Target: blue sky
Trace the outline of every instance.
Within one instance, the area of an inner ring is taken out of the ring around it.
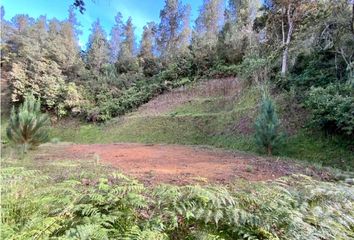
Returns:
[[[88,39],[89,30],[93,21],[98,18],[103,26],[108,35],[114,22],[114,17],[119,10],[123,14],[124,21],[126,21],[130,15],[136,28],[135,32],[137,36],[137,41],[139,41],[144,26],[147,22],[152,21],[159,22],[159,13],[164,5],[164,0],[85,0],[86,11],[82,14],[77,10],[77,17],[82,26],[81,29],[83,33],[80,37],[80,45],[84,47]],[[27,14],[32,17],[36,18],[42,15],[46,15],[49,19],[54,17],[60,20],[65,19],[67,16],[68,7],[73,3],[73,0],[2,0],[2,4],[5,9],[5,19],[10,20],[15,14]],[[189,3],[192,8],[192,22],[197,17],[199,8],[203,1],[204,0],[181,0],[185,3]]]

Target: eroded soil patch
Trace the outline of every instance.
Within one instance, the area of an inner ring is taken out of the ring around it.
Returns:
[[[47,157],[53,160],[57,159],[95,159],[104,164],[109,165],[122,171],[127,174],[137,178],[147,184],[165,183],[169,183],[181,185],[201,181],[224,183],[232,182],[237,179],[243,179],[251,181],[259,181],[270,180],[296,173],[300,173],[322,178],[326,178],[325,173],[322,173],[313,168],[309,168],[295,162],[254,156],[247,154],[230,152],[206,148],[175,145],[123,144],[71,144],[57,147],[56,151],[51,151]]]

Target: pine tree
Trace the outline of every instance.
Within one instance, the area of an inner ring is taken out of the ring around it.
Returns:
[[[198,35],[201,37],[205,36],[209,41],[216,41],[217,35],[218,35],[219,25],[221,23],[222,17],[222,1],[220,0],[204,0],[203,4],[200,9],[199,12],[200,12],[198,17],[196,20],[196,24],[195,29]]]
[[[129,18],[124,26],[123,40],[122,40],[119,52],[117,65],[117,69],[119,73],[125,73],[129,71],[133,71],[137,70],[138,66],[138,65],[135,53],[136,51],[136,47],[135,36],[134,32],[135,28],[132,22],[132,18],[130,16]]]
[[[124,25],[122,19],[122,15],[119,11],[115,17],[115,23],[111,30],[110,37],[110,42],[109,40],[111,54],[110,58],[110,62],[113,63],[115,63],[118,59],[119,54],[123,35],[123,31]]]
[[[194,56],[195,64],[200,72],[204,72],[205,71],[214,65],[217,56],[216,51],[217,53],[217,42],[219,29],[219,25],[222,19],[222,9],[221,0],[204,0],[203,4],[200,8],[198,17],[195,22],[195,27],[193,32],[192,43],[192,51]]]
[[[135,35],[134,33],[135,27],[133,26],[132,19],[133,18],[129,17],[124,27],[123,41],[122,41],[120,50],[119,59],[130,59],[134,57],[136,48],[135,43]]]
[[[229,0],[227,6],[225,10],[225,24],[219,35],[218,42],[218,55],[221,59],[227,63],[232,64],[238,64],[241,62],[248,51],[250,46],[258,43],[258,38],[257,34],[253,29],[255,20],[257,16],[257,12],[260,7],[260,1],[256,0],[248,0],[244,1],[238,0]],[[256,40],[253,38],[257,38]]]
[[[157,27],[155,23],[153,22],[149,22],[144,28],[141,41],[140,44],[140,48],[138,56],[139,58],[139,66],[142,67],[144,75],[146,76],[150,76],[150,77],[158,73],[159,71],[158,60],[155,56],[156,50],[156,35]]]
[[[100,24],[99,19],[97,19],[92,25],[91,32],[91,36],[90,34],[87,49],[87,63],[91,70],[97,75],[100,70],[105,64],[109,63],[109,46],[106,38],[106,34]]]
[[[82,31],[78,28],[82,26],[78,21],[76,17],[75,10],[73,6],[70,6],[68,12],[68,19],[67,19],[71,26],[74,33],[75,39],[77,40],[79,35],[83,34],[82,33]]]
[[[48,133],[49,119],[48,115],[41,113],[40,108],[40,101],[35,99],[33,96],[28,96],[25,100],[23,104],[19,107],[17,111],[13,107],[9,121],[9,124],[7,128],[7,136],[10,141],[14,144],[20,146],[25,153],[28,149],[37,147],[39,144],[44,143],[48,141]]]
[[[144,58],[153,58],[154,54],[155,40],[156,29],[156,25],[154,22],[150,22],[145,26],[144,27],[142,37],[140,44],[139,57]]]
[[[64,75],[70,79],[74,79],[78,76],[79,69],[83,67],[83,62],[80,55],[80,48],[78,42],[78,30],[74,27],[79,24],[75,19],[74,13],[69,10],[69,14],[68,19],[59,22],[56,18],[49,21],[49,38],[46,42],[46,46],[45,46],[48,50],[48,56],[45,57],[55,61],[60,67]]]
[[[48,47],[52,37],[48,31],[47,21],[45,17],[41,17],[35,22],[33,24],[31,19],[25,16],[19,16],[14,19],[14,23],[19,23],[18,30],[14,34],[11,42],[13,49],[16,49],[13,59],[11,60],[12,64],[9,74],[9,81],[11,88],[11,100],[14,102],[22,102],[24,97],[28,92],[32,92],[35,96],[39,97],[43,100],[43,104],[50,109],[54,109],[58,102],[61,94],[61,90],[65,82],[65,77],[62,72],[63,66],[58,59],[53,53],[51,48]],[[56,48],[61,49],[61,43],[57,43]],[[58,32],[55,32],[55,36],[57,36]],[[56,26],[60,27],[59,22]],[[51,26],[52,30],[55,27]]]
[[[279,131],[280,123],[276,111],[274,103],[268,93],[264,93],[262,99],[260,108],[260,112],[256,120],[255,125],[255,138],[256,144],[260,147],[265,149],[270,156],[273,153],[274,149],[280,145],[282,137]]]
[[[168,63],[172,59],[180,54],[183,50],[186,44],[188,33],[185,28],[190,26],[187,22],[189,18],[189,9],[188,5],[183,5],[180,0],[165,0],[165,4],[164,8],[160,12],[160,18],[161,20],[158,29],[158,34],[157,39],[158,49],[161,57],[164,63]]]
[[[189,52],[189,48],[191,35],[190,21],[191,13],[191,6],[188,4],[184,6],[182,21],[182,30],[179,39],[179,47],[180,53],[185,54],[183,53]]]

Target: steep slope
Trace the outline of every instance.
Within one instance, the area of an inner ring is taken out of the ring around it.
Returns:
[[[170,141],[174,142],[174,136],[186,134],[203,137],[212,135],[227,134],[238,132],[247,134],[251,132],[252,119],[254,118],[257,106],[257,102],[259,97],[259,92],[256,88],[248,89],[242,87],[241,83],[234,78],[228,78],[224,79],[216,79],[208,81],[203,81],[187,87],[176,89],[159,96],[142,106],[136,111],[120,119],[118,119],[111,124],[127,130],[133,128],[132,125],[136,124],[144,126],[153,125],[153,130],[162,133],[170,134]],[[135,134],[131,132],[126,132],[130,135]],[[173,130],[178,131],[173,135]],[[188,136],[184,140],[188,142]]]

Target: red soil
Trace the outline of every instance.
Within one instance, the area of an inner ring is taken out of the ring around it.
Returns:
[[[101,163],[110,165],[148,184],[162,183],[185,184],[198,181],[204,181],[223,183],[227,183],[237,179],[243,179],[253,181],[271,180],[283,176],[291,174],[304,172],[305,167],[291,162],[252,156],[247,154],[227,152],[219,150],[175,145],[155,145],[133,144],[102,144],[80,145],[65,145],[63,151],[59,151],[61,158],[78,159],[93,159],[96,154]],[[315,173],[311,170],[312,175]]]

